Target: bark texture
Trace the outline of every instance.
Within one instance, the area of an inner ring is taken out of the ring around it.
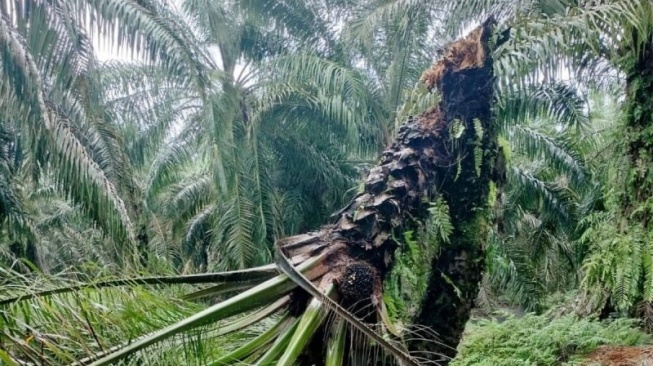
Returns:
[[[398,244],[395,239],[427,218],[429,202],[441,196],[449,206],[454,231],[447,245],[441,245],[440,255],[433,260],[429,287],[415,323],[433,328],[439,335],[439,340],[429,339],[409,344],[411,351],[420,352],[418,356],[436,360],[436,352],[452,358],[470,313],[483,271],[484,245],[487,232],[487,207],[491,181],[495,176],[495,165],[498,149],[491,109],[493,97],[493,69],[488,45],[495,21],[491,18],[465,38],[453,43],[446,49],[444,58],[425,72],[422,78],[428,89],[441,95],[439,103],[420,114],[410,118],[399,128],[396,140],[382,154],[379,164],[371,170],[359,194],[344,208],[334,215],[334,223],[323,227],[316,232],[283,239],[278,243],[289,257],[299,258],[327,250],[331,252],[327,262],[331,272],[321,278],[310,278],[318,284],[336,283],[339,294],[338,301],[344,305],[365,303],[379,306],[382,301],[382,281],[392,266]]]

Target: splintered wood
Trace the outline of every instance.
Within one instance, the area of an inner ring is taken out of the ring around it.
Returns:
[[[425,71],[422,75],[420,81],[426,84],[429,91],[435,88],[440,88],[440,83],[445,72],[456,72],[472,68],[481,67],[485,64],[486,52],[483,41],[483,34],[485,29],[481,27],[476,29],[466,37],[456,42],[452,43],[445,48],[444,58],[434,63],[431,68]]]

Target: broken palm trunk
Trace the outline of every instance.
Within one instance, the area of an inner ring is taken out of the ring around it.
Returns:
[[[428,287],[414,319],[414,323],[436,332],[439,339],[427,338],[409,343],[410,350],[416,356],[445,364],[453,357],[477,294],[484,264],[484,248],[487,232],[487,209],[498,151],[496,129],[493,123],[491,107],[493,99],[493,70],[489,45],[494,20],[489,20],[465,38],[449,45],[444,58],[423,74],[422,81],[430,91],[440,92],[440,102],[419,115],[409,118],[399,129],[395,142],[383,152],[380,164],[371,170],[360,193],[342,210],[335,215],[335,224],[325,226],[317,232],[284,239],[277,244],[288,257],[331,251],[326,261],[330,272],[315,282],[322,290],[335,283],[337,302],[354,309],[372,306],[378,310],[377,314],[361,313],[367,322],[380,322],[384,311],[382,290],[385,277],[392,268],[402,233],[424,224],[428,216],[429,203],[441,197],[448,206],[453,230],[447,243],[441,243],[439,252],[432,262]]]

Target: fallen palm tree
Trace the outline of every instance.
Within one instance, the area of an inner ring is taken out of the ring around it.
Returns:
[[[379,164],[371,170],[355,198],[334,216],[334,222],[313,232],[282,239],[276,243],[277,267],[282,273],[270,279],[267,268],[242,273],[243,277],[221,274],[218,278],[235,285],[226,289],[249,289],[165,328],[76,361],[76,365],[106,365],[125,358],[173,336],[214,322],[250,312],[229,330],[237,331],[277,312],[283,314],[272,327],[232,352],[207,364],[222,365],[241,363],[263,365],[274,363],[281,365],[310,364],[342,365],[369,361],[369,354],[376,354],[379,361],[393,361],[414,365],[428,362],[444,364],[453,356],[477,294],[483,266],[488,210],[493,193],[492,182],[500,178],[495,164],[500,153],[491,108],[493,98],[492,35],[494,22],[491,18],[466,37],[448,46],[443,59],[435,63],[421,78],[426,91],[439,93],[439,101],[419,114],[411,117],[399,128],[395,142],[383,152]],[[384,304],[384,282],[393,268],[405,231],[424,229],[435,202],[441,213],[445,211],[447,224],[441,231],[434,257],[429,259],[428,284],[410,321],[414,326],[434,332],[438,338],[422,336],[414,340],[402,338]],[[125,286],[127,282],[115,281],[98,287]],[[46,291],[40,295],[63,294],[65,289]],[[213,294],[210,289],[190,296],[194,298]],[[133,281],[138,284],[152,284],[157,280]],[[206,275],[204,283],[215,283],[216,279]],[[224,292],[226,287],[217,285],[214,293]],[[199,276],[189,279],[197,284]],[[228,333],[219,331],[214,335],[221,336]]]

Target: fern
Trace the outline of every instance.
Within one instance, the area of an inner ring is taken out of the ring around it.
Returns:
[[[637,322],[627,319],[621,319],[611,322],[600,322],[568,316],[556,319],[547,314],[539,316],[528,314],[521,317],[510,315],[500,315],[507,320],[500,322],[493,320],[473,320],[468,335],[461,344],[459,355],[452,361],[451,366],[490,366],[541,365],[545,366],[564,365],[579,365],[585,355],[602,345],[626,346],[650,344],[652,338],[635,328]]]
[[[450,219],[448,204],[439,196],[435,201],[429,203],[429,217],[422,227],[415,231],[404,231],[402,240],[395,239],[399,246],[395,253],[395,260],[393,266],[384,283],[384,300],[392,317],[403,323],[409,322],[416,314],[417,309],[416,304],[420,303],[427,289],[432,262],[438,254],[441,243],[448,243],[449,238],[453,231],[453,226]]]
[[[460,120],[456,119],[451,123],[450,128],[450,135],[453,139],[457,139],[461,138],[465,130],[465,125]]]
[[[403,239],[400,246],[395,253],[396,258],[391,271],[387,276],[384,282],[384,298],[390,314],[395,320],[401,323],[408,323],[416,314],[418,310],[417,306],[425,293],[427,286],[431,262],[434,250],[428,247],[428,243],[422,242],[415,239],[415,232],[411,231],[407,231],[403,233]]]
[[[587,291],[596,291],[607,290],[610,296],[610,300],[617,310],[624,312],[630,310],[638,301],[653,301],[651,284],[649,280],[653,276],[650,259],[653,255],[653,248],[645,238],[644,231],[640,226],[631,225],[627,233],[623,233],[615,230],[613,220],[599,222],[587,230],[581,238],[581,243],[589,246],[590,254],[586,260],[583,267],[585,274],[582,285]]]
[[[438,242],[449,243],[449,237],[452,233],[454,229],[449,216],[449,208],[445,201],[440,196],[435,201],[430,203],[430,207],[428,208],[429,214],[428,220],[427,220],[425,225],[427,241],[436,246]]]
[[[456,160],[456,172],[454,176],[454,181],[457,181],[460,176],[462,172],[462,158],[460,157],[459,156]]]

